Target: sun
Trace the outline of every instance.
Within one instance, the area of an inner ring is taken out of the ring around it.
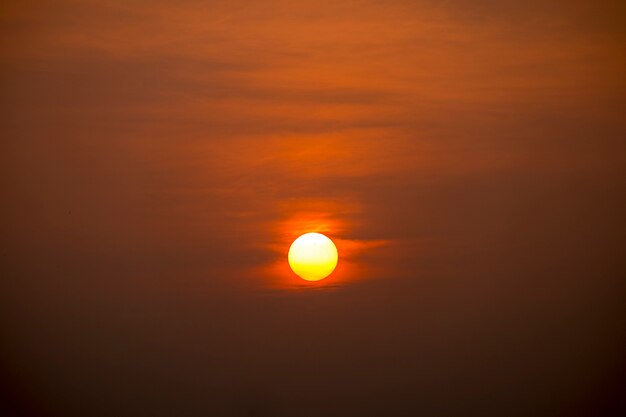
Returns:
[[[329,276],[337,266],[338,258],[337,248],[331,239],[320,233],[306,233],[297,238],[292,244],[289,250],[288,257],[289,264],[294,273],[306,281],[319,281]]]

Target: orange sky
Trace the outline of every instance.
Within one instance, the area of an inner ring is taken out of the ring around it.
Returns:
[[[623,271],[626,148],[625,7],[620,1],[250,1],[5,1],[0,8],[0,100],[1,271],[7,278],[4,304],[11,339],[4,356],[7,367],[48,408],[67,411],[69,390],[60,387],[51,395],[38,394],[53,385],[55,356],[70,357],[70,345],[84,350],[89,373],[72,361],[76,379],[102,376],[73,412],[84,414],[98,392],[112,389],[94,343],[77,341],[74,331],[93,319],[106,329],[93,335],[95,340],[111,338],[103,350],[121,349],[135,325],[148,330],[130,338],[139,345],[156,336],[158,317],[177,316],[165,325],[168,336],[183,321],[177,341],[162,341],[175,357],[214,357],[239,348],[252,369],[250,382],[227,377],[224,392],[232,396],[265,390],[264,372],[277,367],[288,373],[278,384],[307,384],[288,372],[284,361],[303,353],[304,345],[285,339],[295,324],[283,321],[284,315],[301,314],[319,340],[339,350],[322,356],[318,377],[347,378],[362,368],[353,363],[332,373],[323,363],[336,363],[339,353],[378,335],[399,342],[400,356],[410,362],[414,351],[425,356],[461,338],[479,358],[496,348],[465,333],[463,317],[476,321],[476,335],[519,324],[524,352],[544,365],[562,341],[541,325],[560,306],[570,341],[600,340],[554,364],[557,377],[571,371],[601,380],[616,354],[613,336],[624,322],[614,320]],[[336,274],[318,284],[303,284],[286,267],[287,246],[302,231],[324,231],[336,241],[341,257]],[[411,370],[461,381],[483,378],[489,387],[504,386],[495,368],[485,377],[450,351],[434,358],[432,368],[415,365]],[[376,385],[356,386],[343,397],[328,394],[328,402],[356,412],[377,407],[350,408],[350,397],[374,393],[403,405],[411,395],[399,388],[398,398]],[[266,349],[285,353],[258,360],[242,340],[262,341],[263,333],[262,328],[278,339]],[[523,401],[536,405],[553,384],[575,397],[585,382],[563,385],[556,376]],[[362,361],[380,365],[378,377],[403,380],[408,375],[386,369],[382,350],[363,353]],[[268,404],[293,416],[301,408],[269,391]],[[49,334],[35,325],[47,316],[58,331]],[[403,343],[402,335],[419,330],[422,342]],[[139,377],[140,394],[127,387],[129,399],[149,394]],[[550,338],[544,351],[529,341],[535,337]],[[507,375],[523,376],[523,364],[512,364]],[[202,351],[203,342],[219,338],[216,350]],[[585,362],[583,349],[608,359]],[[439,383],[424,378],[431,399]],[[545,406],[563,410],[572,404],[556,401]],[[303,297],[304,314],[289,296]],[[198,321],[209,327],[202,332],[188,323]],[[450,363],[462,367],[462,376],[450,371]],[[36,371],[24,370],[38,356]],[[36,346],[50,346],[51,354],[41,353]],[[224,367],[217,366],[219,375],[233,375]],[[587,317],[587,308],[606,307]],[[77,311],[87,322],[73,323]],[[198,372],[208,379],[208,364]]]

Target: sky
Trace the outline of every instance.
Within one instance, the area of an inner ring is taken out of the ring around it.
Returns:
[[[37,0],[1,2],[0,9],[0,380],[3,394],[0,409],[12,416],[459,416],[463,415],[566,416],[618,415],[626,382],[626,220],[626,7],[622,1],[397,0],[293,1]],[[329,279],[309,284],[292,274],[286,261],[290,243],[301,234],[313,231],[329,235],[339,249],[339,265]]]

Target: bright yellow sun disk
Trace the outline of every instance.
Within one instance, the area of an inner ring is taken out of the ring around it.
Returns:
[[[335,245],[329,238],[322,234],[318,233],[306,233],[295,240],[292,244],[289,250],[288,257],[289,264],[294,273],[303,279],[309,281],[318,281],[323,279],[330,275],[334,270],[337,264],[338,258],[338,253]]]

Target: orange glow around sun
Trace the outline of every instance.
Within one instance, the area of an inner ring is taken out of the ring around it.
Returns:
[[[335,270],[338,260],[338,252],[336,247],[332,240],[320,233],[306,233],[296,239],[292,244],[289,250],[288,257],[289,264],[294,273],[306,281],[318,281],[327,277]]]

